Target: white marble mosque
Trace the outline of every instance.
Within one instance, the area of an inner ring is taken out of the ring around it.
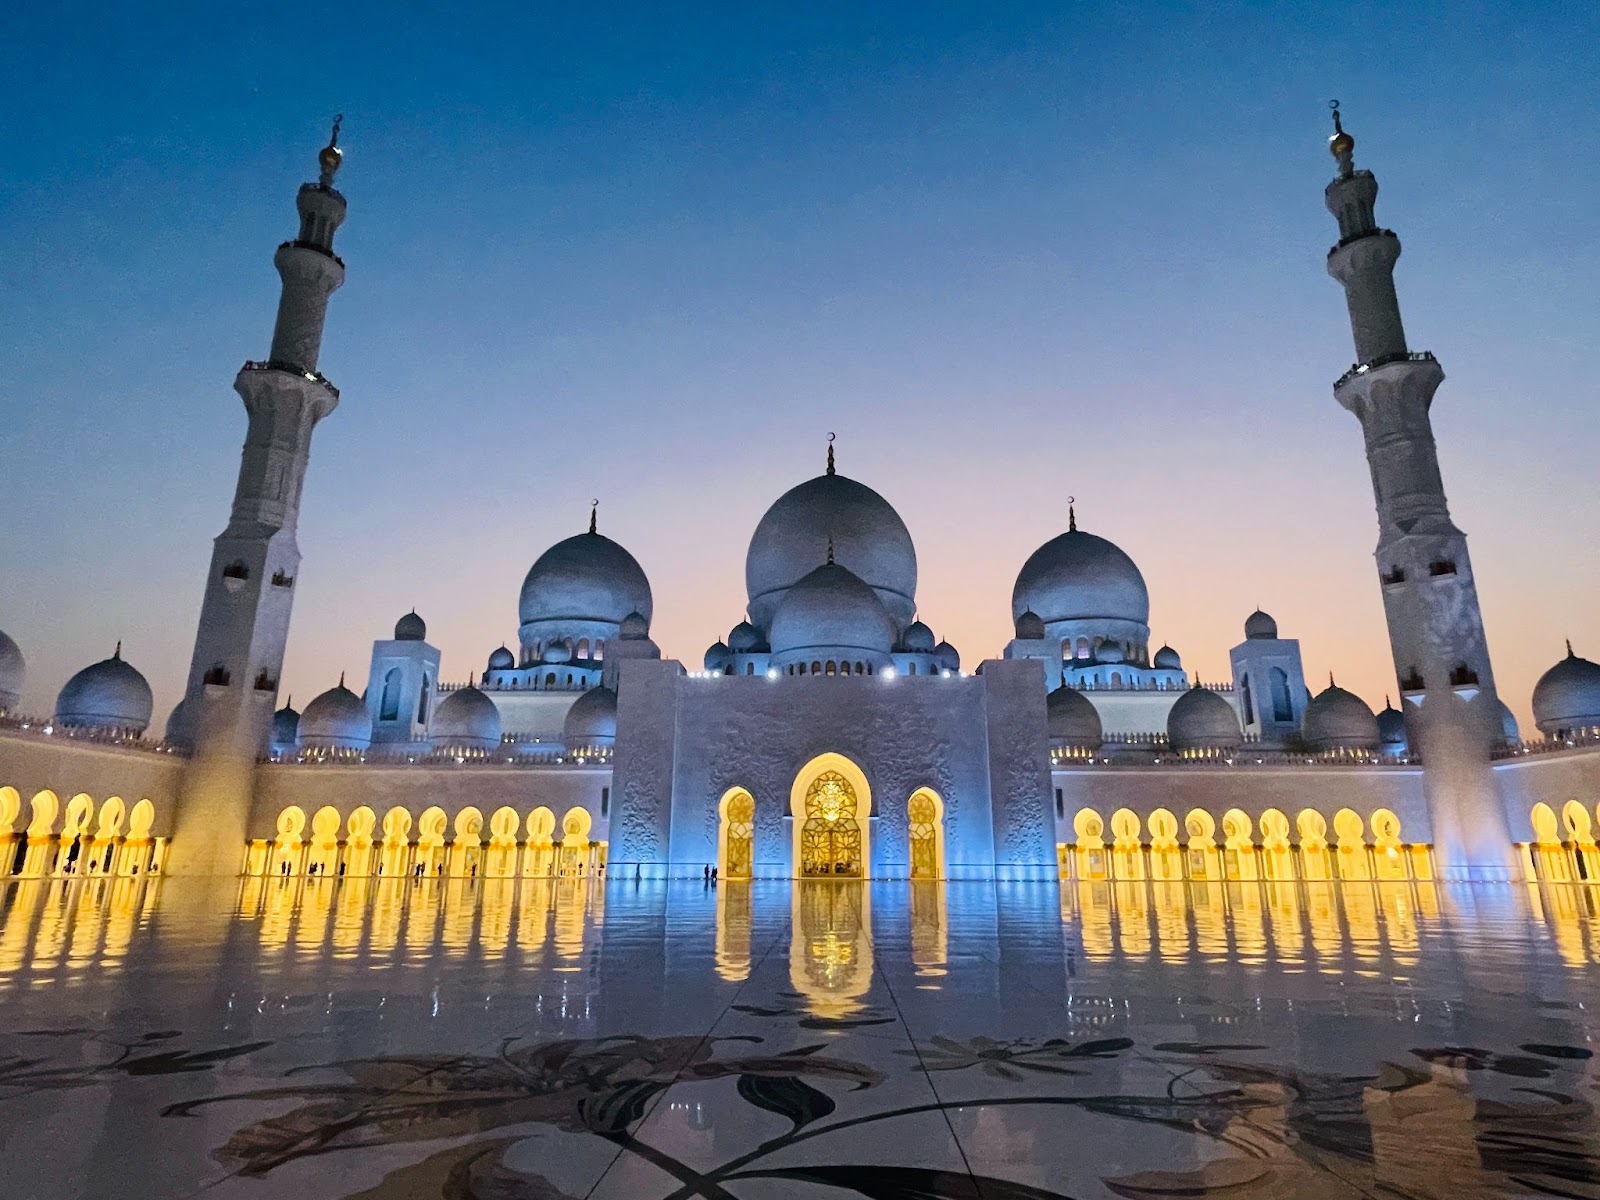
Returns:
[[[1326,201],[1339,229],[1327,266],[1347,295],[1357,361],[1332,388],[1362,426],[1380,523],[1373,578],[1386,606],[1399,704],[1381,710],[1333,683],[1312,693],[1295,638],[1264,611],[1245,615],[1229,681],[1198,682],[1151,629],[1151,599],[1135,560],[1106,534],[1069,525],[1020,564],[1012,596],[1013,641],[959,652],[919,617],[939,600],[919,594],[915,540],[889,500],[895,480],[856,481],[829,443],[822,473],[797,481],[752,522],[743,599],[727,598],[728,636],[684,663],[651,640],[652,586],[632,553],[590,524],[537,557],[517,597],[516,628],[484,631],[481,663],[444,663],[415,611],[373,644],[368,678],[341,681],[296,710],[277,701],[300,560],[295,527],[314,428],[338,407],[339,390],[317,370],[328,300],[345,277],[333,240],[346,215],[337,124],[316,180],[298,189],[299,232],[275,253],[283,290],[268,358],[245,363],[234,382],[249,417],[231,518],[215,543],[185,696],[165,724],[155,723],[149,685],[120,650],[65,681],[53,713],[18,714],[25,652],[0,633],[0,859],[15,877],[180,875],[413,878],[694,877],[1045,880],[1593,879],[1600,870],[1600,665],[1567,650],[1532,696],[1538,737],[1526,741],[1497,692],[1464,534],[1450,521],[1428,411],[1443,374],[1433,355],[1406,342],[1393,277],[1400,241],[1375,221],[1376,178],[1353,164],[1354,139],[1338,128]]]

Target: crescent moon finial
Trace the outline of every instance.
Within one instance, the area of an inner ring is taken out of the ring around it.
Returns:
[[[830,431],[827,436],[827,460],[826,473],[831,476],[836,473],[835,461],[833,445],[836,436],[834,432]]]
[[[597,533],[597,518],[598,498],[592,499],[591,510],[591,517],[589,525],[589,532],[593,534]]]

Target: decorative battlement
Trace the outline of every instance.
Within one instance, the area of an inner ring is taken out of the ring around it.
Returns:
[[[134,731],[58,725],[51,719],[9,714],[0,715],[0,734],[12,734],[35,739],[64,739],[93,743],[103,746],[159,754],[188,757],[188,749],[164,741],[149,739]]]
[[[1263,748],[1255,737],[1247,737],[1239,747],[1229,750],[1216,749],[1177,751],[1172,748],[1165,734],[1157,733],[1107,734],[1100,749],[1093,751],[1080,748],[1051,748],[1051,768],[1110,767],[1121,769],[1176,766],[1183,767],[1248,768],[1262,766],[1373,767],[1417,766],[1421,760],[1411,755],[1392,756],[1365,750],[1334,750],[1318,752]]]

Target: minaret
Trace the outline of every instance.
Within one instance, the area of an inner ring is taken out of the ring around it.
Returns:
[[[1361,421],[1380,525],[1376,559],[1411,749],[1421,757],[1439,870],[1452,877],[1510,878],[1511,836],[1489,765],[1490,747],[1500,735],[1499,708],[1465,536],[1450,520],[1429,413],[1434,393],[1445,376],[1433,354],[1408,349],[1392,274],[1401,248],[1396,234],[1375,224],[1374,206],[1379,186],[1371,172],[1353,168],[1354,139],[1344,131],[1336,103],[1330,149],[1338,164],[1337,177],[1326,187],[1326,205],[1338,221],[1340,238],[1328,255],[1328,271],[1345,289],[1358,362],[1334,384],[1335,398]]]
[[[339,391],[317,371],[328,298],[344,282],[344,264],[333,252],[333,237],[346,215],[346,200],[332,185],[342,160],[336,118],[329,144],[319,152],[320,179],[299,187],[299,236],[279,246],[274,261],[283,282],[270,354],[265,361],[246,361],[234,381],[249,418],[230,522],[215,540],[185,697],[171,725],[174,738],[193,747],[176,818],[169,873],[235,875],[243,858],[257,756],[266,749],[283,661],[300,558],[295,535],[313,428],[338,405]]]

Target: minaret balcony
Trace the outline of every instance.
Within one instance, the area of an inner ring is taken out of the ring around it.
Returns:
[[[1355,364],[1334,383],[1333,387],[1336,392],[1345,385],[1379,368],[1398,362],[1437,362],[1436,357],[1431,351],[1418,351],[1414,352],[1403,352],[1381,356],[1368,362]]]
[[[241,366],[241,371],[278,371],[301,377],[322,387],[337,401],[340,394],[339,389],[320,373],[304,371],[290,363],[267,360],[265,361],[247,361]]]

